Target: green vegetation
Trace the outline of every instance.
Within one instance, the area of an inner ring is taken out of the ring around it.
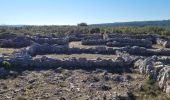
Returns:
[[[94,25],[85,26],[88,24],[84,23],[79,24],[81,25],[75,26],[54,26],[56,25],[50,26],[23,26],[19,27],[13,26],[0,26],[0,33],[6,32],[21,33],[33,35],[37,33],[41,33],[43,35],[60,36],[65,35],[63,34],[76,33],[83,33],[87,34],[100,33],[122,33],[129,34],[127,33],[136,34],[155,34],[166,35],[170,35],[170,27],[154,26],[92,26]]]
[[[155,81],[148,78],[145,80],[144,81],[140,88],[136,91],[135,92],[136,97],[137,95],[137,99],[142,100],[155,100],[155,98],[161,98],[161,100],[170,100],[169,96],[168,98],[167,95],[163,92],[162,91],[159,87]]]
[[[2,63],[2,67],[3,67],[8,70],[10,69],[11,64],[7,61],[3,61]]]
[[[88,26],[87,23],[81,23],[76,26]]]

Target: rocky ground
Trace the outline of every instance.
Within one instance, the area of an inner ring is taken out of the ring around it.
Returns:
[[[99,70],[99,69],[91,71],[81,70],[70,70],[59,68],[55,69],[49,70],[26,71],[23,71],[22,74],[18,74],[14,72],[12,72],[11,76],[7,77],[7,79],[0,79],[0,99],[5,100],[119,100],[118,98],[129,100],[137,99],[142,100],[164,100],[168,99],[164,93],[155,86],[149,85],[153,83],[149,82],[146,77],[140,74],[136,73],[118,73],[110,73],[104,70]],[[151,89],[153,90],[148,90]]]

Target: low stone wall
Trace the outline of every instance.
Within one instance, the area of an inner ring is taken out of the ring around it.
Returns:
[[[69,43],[68,39],[64,38],[58,39],[60,38],[46,38],[32,37],[25,37],[21,36],[23,37],[18,37],[11,39],[0,39],[0,47],[7,48],[20,48],[30,46],[31,44],[36,43],[42,44],[47,43],[51,45],[53,44],[64,45],[68,44]]]
[[[132,55],[149,56],[157,55],[160,56],[170,56],[170,50],[164,49],[147,49],[143,47],[134,46],[132,47],[125,47],[118,49],[122,52],[126,52]]]
[[[9,39],[0,39],[0,47],[5,48],[19,48],[26,47],[32,44],[33,42],[33,41],[26,37],[15,37],[17,38]]]
[[[106,41],[108,41],[107,46],[116,47],[131,46],[138,46],[142,47],[151,48],[152,46],[152,42],[148,40],[144,39],[136,39],[122,38],[113,38],[108,40]]]
[[[85,39],[87,40],[83,40],[81,41],[82,45],[106,45],[107,41],[102,39]]]
[[[104,59],[98,58],[94,59],[78,58],[69,58],[65,59],[49,58],[45,56],[44,56],[40,58],[34,58],[30,56],[25,54],[15,53],[9,56],[8,59],[1,57],[0,58],[0,65],[3,61],[7,61],[11,65],[10,68],[17,69],[30,69],[39,68],[43,69],[50,68],[62,67],[67,68],[79,69],[83,69],[87,70],[99,68],[101,69],[105,69],[111,71],[115,71],[117,72],[122,71],[129,70],[130,66],[131,67],[134,60],[135,59],[127,54],[122,55],[117,57],[116,60],[110,59]]]
[[[46,43],[41,45],[36,43],[34,43],[34,44],[26,48],[20,50],[19,52],[22,52],[22,54],[27,54],[33,56],[37,55],[50,54],[83,54],[81,53],[90,54],[114,54],[117,52],[115,51],[126,52],[132,55],[148,56],[159,55],[166,56],[170,56],[170,50],[162,49],[147,49],[143,47],[134,46],[132,47],[113,48],[108,48],[103,46],[99,47],[82,48],[69,48],[68,45],[50,45]]]
[[[49,45],[56,44],[63,45],[68,44],[69,40],[68,42],[68,39],[64,38],[40,38],[34,37],[36,38],[31,38],[33,42],[34,41],[36,43],[42,44],[46,43],[51,44]]]
[[[153,47],[152,46],[152,42],[146,39],[137,39],[123,38],[113,38],[109,39],[106,39],[108,40],[102,39],[88,39],[80,41],[82,42],[82,45],[106,45],[112,47],[116,47],[131,46],[139,46],[149,48]]]
[[[107,34],[106,38],[107,36],[107,39],[116,38],[124,38],[137,39],[146,39],[152,41],[154,43],[156,43],[156,38],[159,36],[155,35],[150,35],[144,34],[140,35],[142,34],[137,35],[131,34],[127,34],[113,33],[109,33],[111,34]]]
[[[50,45],[46,43],[41,45],[37,43],[34,43],[34,44],[26,48],[20,50],[19,52],[22,52],[24,55],[24,53],[32,56],[40,54],[40,55],[43,54],[79,54],[83,53],[90,54],[115,54],[115,52],[117,49],[102,47],[86,48],[69,48],[68,45]]]
[[[92,35],[88,34],[74,33],[70,33],[72,34],[68,34],[66,37],[69,41],[70,42],[79,41],[84,40],[88,40],[91,39],[89,40],[103,39],[103,35],[95,34],[90,34]]]

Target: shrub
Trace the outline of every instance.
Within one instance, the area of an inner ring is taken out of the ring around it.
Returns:
[[[4,61],[3,60],[2,65],[5,69],[9,70],[11,65],[8,61]]]
[[[76,26],[88,26],[87,23],[81,23]]]

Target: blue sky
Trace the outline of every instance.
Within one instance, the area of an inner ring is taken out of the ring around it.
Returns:
[[[74,25],[81,22],[87,22],[88,24],[97,23],[103,23],[122,22],[133,21],[154,20],[163,20],[170,19],[170,0],[0,0],[0,24],[18,24],[39,25]]]

